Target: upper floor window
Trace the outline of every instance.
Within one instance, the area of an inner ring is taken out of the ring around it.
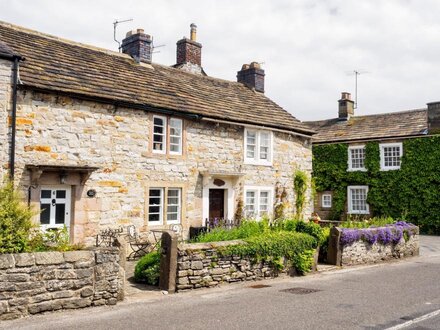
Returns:
[[[273,205],[273,189],[270,187],[245,187],[245,216],[247,217],[260,219],[263,216],[272,213]]]
[[[244,153],[245,163],[249,164],[264,165],[271,165],[272,161],[273,147],[273,134],[269,131],[265,131],[249,129],[245,128],[245,149]]]
[[[381,170],[393,170],[400,169],[401,163],[401,159],[403,151],[402,143],[387,143],[385,144],[380,144]]]
[[[364,171],[366,170],[365,165],[365,148],[364,144],[359,146],[349,146],[348,151],[348,170],[351,171]]]
[[[183,124],[181,119],[173,118],[168,118],[164,116],[158,116],[154,115],[153,118],[153,144],[152,149],[154,153],[166,154],[168,152],[169,154],[180,155],[182,154],[182,133],[183,129],[182,128]]]
[[[367,204],[368,186],[348,186],[348,213],[353,214],[369,214],[369,205]]]

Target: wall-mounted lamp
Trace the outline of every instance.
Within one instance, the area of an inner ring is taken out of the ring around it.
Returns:
[[[67,177],[67,173],[63,171],[64,172],[61,172],[59,176],[60,178],[60,184],[65,184]]]

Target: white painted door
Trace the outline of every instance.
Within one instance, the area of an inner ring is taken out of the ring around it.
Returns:
[[[71,191],[71,187],[67,186],[42,186],[40,194],[40,224],[43,230],[54,228],[62,228],[65,224],[66,228],[70,226]]]

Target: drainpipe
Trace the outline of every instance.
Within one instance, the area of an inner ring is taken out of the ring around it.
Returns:
[[[12,73],[13,71],[13,83],[12,116],[12,120],[11,127],[12,131],[11,138],[10,163],[10,180],[14,182],[15,162],[15,151],[16,145],[15,147],[16,133],[16,122],[17,100],[17,93],[18,73],[18,69],[20,57],[15,56],[14,59],[13,68]]]

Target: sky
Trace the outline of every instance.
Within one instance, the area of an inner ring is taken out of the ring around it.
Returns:
[[[168,65],[175,64],[176,42],[184,36],[189,37],[190,23],[198,24],[197,41],[202,43],[202,66],[209,76],[235,81],[237,72],[244,63],[259,62],[265,71],[265,94],[300,120],[317,120],[336,117],[341,92],[350,92],[355,99],[355,70],[361,72],[358,76],[358,106],[354,114],[359,115],[407,110],[426,107],[426,103],[440,100],[440,0],[359,0],[355,1],[329,0],[196,0],[123,0],[94,0],[0,0],[0,20],[61,37],[117,51],[117,43],[113,41],[113,20],[134,19],[117,27],[117,39],[123,39],[127,31],[138,28],[153,36],[158,52],[153,55],[153,62]]]

